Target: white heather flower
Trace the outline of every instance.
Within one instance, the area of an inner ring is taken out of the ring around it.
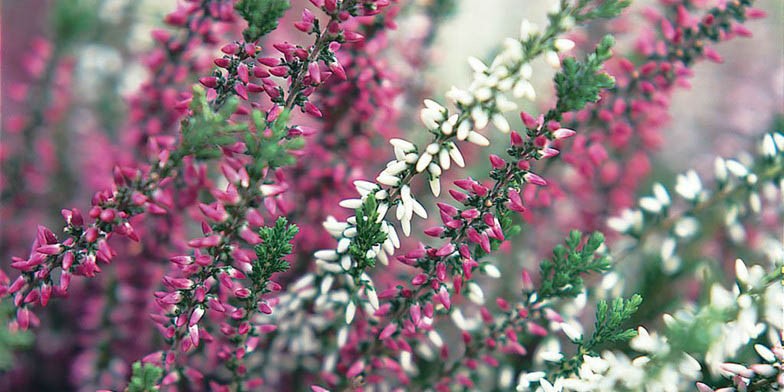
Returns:
[[[379,308],[379,300],[376,292],[372,287],[366,287],[365,291],[368,299],[371,305],[374,310],[378,310]]]
[[[483,73],[487,71],[487,67],[482,61],[477,58],[472,56],[468,58],[468,62],[471,67],[475,73]]]
[[[621,212],[621,217],[610,217],[607,222],[608,227],[621,233],[626,233],[632,230],[638,230],[642,227],[643,219],[641,211],[626,209]]]
[[[347,271],[351,270],[352,265],[352,261],[350,256],[346,255],[343,255],[340,260],[340,264],[341,268],[345,271]]]
[[[555,51],[547,51],[545,54],[545,62],[552,67],[556,69],[560,68],[561,64],[560,59],[558,55]]]
[[[485,102],[489,100],[493,96],[493,92],[491,88],[489,87],[483,87],[478,89],[474,92],[474,96],[478,102]]]
[[[700,227],[699,222],[696,218],[692,217],[683,217],[676,222],[674,226],[674,232],[678,237],[685,238],[691,237],[697,233]]]
[[[762,152],[766,157],[771,158],[775,157],[777,152],[776,148],[776,144],[772,135],[770,134],[766,134],[763,139],[761,147]]]
[[[572,325],[568,323],[561,323],[560,325],[561,329],[567,337],[573,342],[577,342],[582,340],[582,332]]]
[[[350,302],[349,302],[346,308],[345,314],[345,318],[346,324],[351,324],[355,316],[356,310],[356,304],[352,301]]]
[[[412,143],[403,139],[395,138],[389,139],[389,143],[393,145],[393,147],[398,148],[405,153],[407,153],[412,152],[416,150],[416,146]]]
[[[347,228],[342,234],[344,237],[349,238],[354,238],[357,234],[357,228],[352,226],[352,227]]]
[[[477,130],[482,130],[487,126],[489,119],[488,115],[480,105],[476,105],[471,112],[471,118],[473,119],[474,125]]]
[[[400,185],[401,180],[398,177],[391,175],[382,172],[376,179],[377,182],[383,185],[390,186],[396,186]]]
[[[418,172],[422,172],[430,163],[432,161],[433,155],[427,152],[424,152],[419,158],[416,165],[415,170]]]
[[[501,272],[495,265],[487,263],[489,264],[485,264],[482,268],[485,273],[490,277],[495,278],[500,278],[501,276]]]
[[[653,214],[659,214],[662,210],[662,206],[660,202],[656,198],[652,197],[643,197],[639,200],[639,204],[641,208]]]
[[[342,254],[346,252],[351,244],[351,240],[348,238],[343,238],[338,241],[337,249],[336,247],[337,254],[338,253]]]
[[[725,161],[721,157],[717,157],[714,162],[714,167],[715,177],[717,181],[721,182],[725,182],[728,174]]]
[[[475,144],[479,146],[489,146],[490,143],[488,139],[484,136],[474,131],[470,131],[467,138],[467,141],[471,143]]]
[[[444,343],[440,335],[434,330],[430,330],[428,333],[428,337],[431,342],[437,347],[442,347]]]
[[[472,122],[468,120],[463,120],[458,126],[457,132],[456,135],[457,139],[461,141],[466,139],[473,126]]]
[[[331,250],[320,250],[316,252],[315,252],[314,256],[318,259],[326,261],[337,261],[339,257],[339,254],[334,250],[329,249]]]
[[[449,142],[447,146],[447,147],[449,151],[449,155],[455,163],[457,165],[460,167],[464,167],[465,163],[462,155],[460,151],[454,142]]]
[[[565,38],[559,38],[554,41],[554,46],[558,52],[567,52],[571,50],[575,46],[575,42],[569,39]]]
[[[385,169],[381,173],[391,176],[396,176],[404,171],[408,168],[408,164],[403,160],[393,160],[388,162]]]
[[[525,98],[533,102],[536,98],[536,94],[535,90],[533,86],[529,81],[521,79],[514,86],[512,91],[512,95],[518,98]]]
[[[499,114],[494,114],[491,119],[491,120],[493,124],[497,129],[503,133],[509,133],[511,129],[510,125],[506,119],[502,114],[498,113]]]
[[[552,362],[560,362],[563,358],[564,357],[562,353],[554,351],[542,351],[538,353],[538,357],[545,361]]]
[[[517,110],[518,106],[516,103],[508,99],[504,95],[499,95],[496,99],[496,107],[499,111],[504,112],[508,112],[512,111]]]
[[[433,176],[429,179],[429,186],[434,196],[437,197],[440,195],[441,189],[440,181],[439,177]]]
[[[421,110],[420,114],[420,118],[423,123],[427,129],[432,130],[439,128],[439,122],[443,116],[441,113],[426,108]]]
[[[669,194],[666,188],[662,184],[657,182],[653,185],[652,189],[655,197],[658,202],[663,206],[668,206],[671,202]]]
[[[700,179],[696,172],[691,170],[685,174],[677,175],[676,182],[675,191],[687,200],[694,201],[698,198],[702,190],[702,184]]]
[[[522,20],[520,27],[520,41],[527,41],[532,34],[538,33],[538,26],[535,24],[527,20]]]
[[[453,85],[448,92],[444,95],[456,104],[461,104],[465,106],[471,105],[474,101],[473,100],[473,96],[467,91],[458,88]]]
[[[739,162],[735,160],[729,160],[725,161],[726,166],[730,173],[731,173],[737,177],[745,177],[749,173],[747,168]]]
[[[780,132],[776,132],[772,134],[773,139],[776,146],[779,151],[784,151],[784,135]]]
[[[469,292],[468,297],[471,301],[478,305],[483,305],[485,301],[484,293],[480,286],[474,282],[468,282],[467,287]]]

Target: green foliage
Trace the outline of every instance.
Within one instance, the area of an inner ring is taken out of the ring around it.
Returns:
[[[55,41],[55,46],[59,46],[66,45],[78,39],[84,34],[93,31],[97,22],[97,18],[98,2],[94,0],[60,0],[55,2],[51,14],[53,30],[53,37]]]
[[[250,276],[255,285],[264,285],[269,278],[275,273],[284,272],[290,267],[289,263],[283,259],[292,252],[293,248],[291,242],[299,231],[297,225],[289,225],[286,218],[280,216],[273,227],[261,227],[258,232],[262,242],[254,247],[258,259],[254,261],[253,268]]]
[[[610,304],[603,300],[598,303],[595,325],[595,330],[589,341],[584,346],[585,349],[591,351],[603,343],[625,341],[635,337],[637,333],[634,329],[622,329],[621,326],[627,320],[636,312],[642,302],[642,296],[635,294],[629,299],[617,298]]]
[[[278,21],[290,7],[290,2],[287,0],[241,0],[235,4],[235,8],[238,12],[247,22],[248,26],[243,32],[244,39],[248,42],[253,42],[265,35],[276,29],[278,25]]]
[[[575,16],[575,21],[579,23],[589,20],[596,19],[610,19],[619,15],[623,10],[625,8],[631,4],[631,0],[608,0],[600,2],[593,2],[589,0],[580,0],[577,7],[580,11]],[[589,3],[599,3],[589,9],[588,7]]]
[[[161,368],[149,363],[147,363],[142,366],[141,362],[137,361],[132,366],[132,373],[130,382],[126,390],[128,392],[151,392],[159,390],[158,381],[164,372]]]
[[[577,353],[570,358],[562,360],[558,365],[559,369],[554,372],[555,377],[566,377],[577,372],[584,360],[584,355],[596,355],[596,350],[601,344],[626,341],[638,335],[635,329],[623,329],[622,325],[629,320],[639,307],[642,302],[642,297],[635,293],[630,299],[616,298],[609,304],[603,300],[598,303],[594,332],[588,341],[584,342],[582,338],[576,341],[578,345]]]
[[[559,245],[554,248],[552,260],[543,260],[540,265],[540,273],[542,281],[538,294],[543,299],[555,297],[575,297],[583,291],[584,282],[581,275],[590,272],[602,273],[608,271],[611,266],[609,256],[599,253],[598,250],[604,242],[604,236],[598,232],[593,233],[582,248],[579,247],[582,240],[582,233],[575,230],[570,232],[569,238],[565,241],[567,246]]]
[[[374,195],[371,194],[366,197],[361,207],[356,210],[356,225],[357,235],[354,239],[349,247],[348,252],[350,256],[357,264],[357,268],[352,272],[352,276],[359,277],[366,268],[371,268],[375,266],[375,256],[369,257],[368,253],[373,247],[382,243],[386,240],[387,234],[383,232],[377,209],[377,203]]]
[[[614,87],[614,78],[601,71],[604,62],[612,56],[611,49],[615,40],[608,34],[599,44],[595,50],[583,61],[579,61],[572,58],[563,59],[561,71],[554,77],[558,101],[555,109],[561,113],[580,110],[589,102],[596,102],[599,98],[599,93],[604,89]]]
[[[230,124],[229,119],[236,110],[238,102],[236,97],[230,97],[216,112],[207,101],[205,89],[197,84],[193,89],[193,95],[190,107],[193,114],[182,121],[182,144],[178,152],[180,156],[194,155],[198,159],[214,159],[221,156],[221,147],[235,142],[236,138],[233,134],[247,128],[241,124]]]
[[[254,111],[251,116],[257,131],[247,130],[245,137],[245,142],[249,155],[254,158],[255,165],[249,169],[249,173],[256,178],[267,167],[275,168],[294,164],[296,160],[288,151],[300,149],[304,146],[304,141],[301,137],[289,138],[287,125],[290,115],[290,110],[284,110],[272,124],[268,123],[263,112],[259,111]]]

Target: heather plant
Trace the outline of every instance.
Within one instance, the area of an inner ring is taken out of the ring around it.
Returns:
[[[657,169],[657,151],[672,142],[663,137],[672,96],[697,72],[692,66],[702,58],[721,62],[712,44],[751,34],[745,23],[765,16],[751,1],[667,1],[643,11],[637,27],[623,29],[640,9],[625,0],[552,0],[541,27],[524,18],[517,34],[489,52],[468,58],[469,83],[439,94],[426,73],[437,59],[439,31],[462,7],[457,1],[345,0],[186,0],[162,15],[164,29],[142,26],[153,44],[132,50],[94,31],[135,30],[128,24],[146,3],[53,1],[51,39],[35,41],[25,59],[31,66],[30,78],[13,87],[13,97],[31,103],[3,113],[2,179],[2,267],[0,273],[0,390],[225,391],[288,390],[335,391],[362,390],[673,391],[767,391],[784,389],[784,222],[784,137],[779,120],[761,134],[751,153],[712,158],[713,177],[705,176],[702,162],[686,161],[697,168],[674,176]],[[80,100],[86,64],[74,67],[73,58],[96,52],[99,43],[104,52],[123,53],[145,72],[119,109],[110,82],[90,84],[99,100]],[[28,256],[19,229],[38,222]],[[64,221],[56,225],[37,210],[57,210]],[[75,110],[98,121],[69,121]],[[81,157],[71,147],[94,139]],[[510,12],[527,19],[534,10],[523,7]],[[675,132],[692,132],[673,120]]]

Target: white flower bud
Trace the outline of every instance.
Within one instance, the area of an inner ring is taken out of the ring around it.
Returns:
[[[351,324],[355,316],[356,310],[356,305],[352,300],[347,306],[346,310],[345,315],[346,324]]]
[[[457,166],[461,167],[465,167],[465,163],[462,155],[457,146],[452,142],[450,142],[447,147],[448,147],[450,156]]]
[[[559,69],[561,65],[560,60],[558,54],[554,51],[547,51],[545,54],[545,60],[547,64],[556,69]]]
[[[417,172],[421,172],[429,165],[432,160],[433,157],[434,156],[427,152],[420,156],[417,162],[415,169]]]
[[[668,206],[671,202],[669,194],[666,188],[662,184],[657,182],[653,186],[653,192],[656,199],[662,206]]]
[[[511,129],[509,124],[505,117],[502,114],[498,113],[499,114],[494,114],[492,117],[492,122],[495,127],[500,131],[503,133],[509,133]]]
[[[726,164],[727,168],[731,173],[737,177],[745,177],[748,173],[748,169],[744,165],[739,162],[735,160],[726,160]]]
[[[564,38],[560,38],[555,40],[554,45],[557,51],[560,52],[567,52],[571,50],[575,46],[575,42],[569,39]]]
[[[476,129],[479,130],[484,129],[487,125],[489,120],[488,115],[483,109],[480,105],[476,105],[471,112],[471,116],[473,120]]]
[[[470,131],[468,136],[467,139],[468,142],[475,144],[479,146],[489,146],[490,142],[487,138],[480,134],[474,131]],[[464,165],[458,165],[462,167]]]
[[[398,186],[400,183],[400,178],[382,172],[376,179],[377,182],[384,185],[391,186]]]
[[[483,73],[487,71],[487,67],[482,61],[477,58],[472,56],[468,58],[468,62],[474,72],[479,73]]]
[[[391,144],[395,147],[399,148],[406,153],[411,152],[416,150],[416,146],[412,143],[408,141],[401,139],[397,138],[393,138],[389,140],[390,145]]]
[[[777,152],[775,142],[773,136],[770,134],[766,134],[763,139],[761,148],[763,153],[766,157],[771,158],[775,157]]]
[[[538,32],[538,25],[534,24],[527,20],[522,20],[520,27],[520,41],[527,41],[531,35]]]
[[[458,126],[457,132],[456,136],[458,140],[464,140],[467,138],[468,134],[471,130],[472,126],[471,122],[467,120],[463,120]]]
[[[566,323],[561,323],[560,325],[561,329],[567,337],[569,339],[573,342],[577,342],[582,340],[582,333],[576,328],[570,324]]]

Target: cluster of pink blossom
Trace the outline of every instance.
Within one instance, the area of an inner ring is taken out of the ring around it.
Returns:
[[[653,196],[639,196],[637,187],[651,179],[652,155],[666,143],[662,135],[675,89],[688,86],[697,60],[722,60],[710,44],[751,35],[743,23],[766,15],[749,1],[662,1],[662,12],[647,8],[631,54],[613,54],[614,38],[581,38],[582,26],[605,30],[630,3],[623,0],[556,0],[542,28],[524,19],[517,37],[506,39],[490,61],[468,59],[474,76],[467,88],[451,87],[442,103],[427,98],[416,116],[407,116],[406,98],[419,97],[426,88],[411,81],[428,66],[426,54],[450,1],[350,0],[227,0],[185,0],[163,18],[168,29],[151,31],[155,45],[142,59],[149,77],[127,101],[129,109],[112,142],[98,126],[84,126],[97,136],[80,158],[58,154],[56,129],[71,108],[74,65],[67,48],[36,40],[27,57],[32,83],[12,87],[13,98],[36,104],[3,120],[0,255],[18,251],[26,224],[48,220],[28,210],[64,203],[62,231],[40,223],[26,257],[10,256],[0,271],[0,389],[244,391],[257,390],[506,390],[555,392],[614,388],[667,390],[687,384],[706,392],[716,385],[748,390],[783,387],[784,371],[775,306],[784,304],[772,285],[784,276],[784,249],[775,237],[784,207],[784,137],[779,131],[765,135],[757,155],[715,160],[715,190],[705,187],[695,171],[676,177],[673,194],[661,182],[653,185]],[[518,109],[520,100],[536,101],[535,78],[538,57],[555,70],[552,103],[540,114]],[[42,196],[63,171],[93,169],[72,193],[49,201]],[[553,255],[535,266],[504,261],[519,243],[533,239]],[[720,284],[727,253],[770,260],[766,267],[736,261],[736,286],[729,292]],[[645,303],[636,294],[624,301],[627,288],[647,296],[683,282],[695,283],[674,307],[669,293]],[[391,32],[410,14],[429,19],[426,37]],[[734,252],[715,252],[713,265],[689,251],[708,248],[725,237],[733,239]],[[602,234],[581,235],[596,229],[616,231],[607,246],[622,248],[627,265],[614,266]],[[35,348],[17,347],[10,341],[34,332]],[[552,246],[551,234],[573,227],[564,245]],[[37,381],[35,362],[47,368],[63,368]],[[2,362],[7,350],[21,358],[15,366]],[[88,207],[74,198],[93,193]],[[503,139],[484,134],[486,128],[498,129]],[[478,164],[486,146],[489,165]],[[752,345],[763,361],[745,353]]]

